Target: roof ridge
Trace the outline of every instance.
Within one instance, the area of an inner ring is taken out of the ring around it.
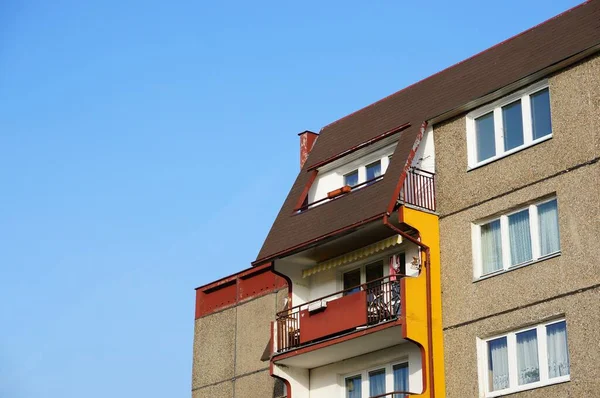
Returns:
[[[408,89],[434,77],[448,70],[456,67],[474,58],[521,36],[536,29],[545,24],[590,3],[597,0],[585,0],[584,2],[568,9],[552,17],[545,20],[530,28],[523,31],[477,53],[443,69],[417,81],[372,103],[354,111],[324,126],[320,129],[319,134],[327,128],[364,110],[385,101],[394,96]]]

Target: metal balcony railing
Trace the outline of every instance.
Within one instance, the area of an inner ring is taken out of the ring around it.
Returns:
[[[296,348],[309,343],[354,329],[361,326],[365,327],[399,318],[401,311],[400,279],[405,275],[383,277],[358,286],[340,291],[279,312],[275,323],[276,331],[276,351],[280,352]],[[350,306],[352,311],[365,311],[358,314],[354,323],[348,323],[347,319],[343,322],[338,322],[337,311],[343,312],[347,316],[349,308],[343,306]],[[327,324],[330,331],[315,335],[310,318],[315,314],[320,318],[321,324]]]
[[[387,393],[369,397],[370,398],[407,398],[412,397],[414,393],[403,391],[395,391]]]
[[[399,199],[402,203],[408,204],[428,210],[435,211],[436,209],[435,186],[435,174],[428,171],[416,168],[411,168],[408,172],[400,194]]]

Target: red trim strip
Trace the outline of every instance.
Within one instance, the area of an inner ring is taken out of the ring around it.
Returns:
[[[294,207],[294,212],[298,211],[299,210],[303,207],[303,204],[308,195],[310,189],[318,173],[318,170],[314,170],[310,173],[312,173],[309,177],[309,179],[302,192],[295,206]]]
[[[424,121],[421,126],[414,143],[405,163],[404,168],[396,186],[394,193],[391,199],[387,209],[387,213],[388,215],[392,213],[397,200],[411,165],[424,134],[425,130],[427,126],[427,121]]]

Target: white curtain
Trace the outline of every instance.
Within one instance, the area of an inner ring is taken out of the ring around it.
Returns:
[[[482,265],[482,272],[484,275],[502,268],[502,256],[501,243],[500,224],[500,220],[496,220],[480,227],[481,231],[481,243]]]
[[[558,223],[557,202],[558,201],[554,200],[549,202],[538,205],[539,228],[540,232],[540,247],[542,256],[557,252],[560,250],[560,243]]]
[[[514,214],[508,217],[511,258],[511,265],[516,265],[528,261],[532,259],[531,238],[530,232],[529,211],[528,209]]]
[[[539,381],[540,377],[539,372],[538,347],[537,342],[537,332],[535,329],[517,334],[517,355],[518,381],[519,385],[527,384]]]
[[[507,339],[505,337],[499,339],[488,341],[488,355],[489,387],[490,391],[495,391],[504,389],[509,387],[508,353],[507,350]]]
[[[346,398],[362,398],[361,376],[355,376],[353,377],[346,378]]]
[[[396,365],[393,367],[394,387],[394,391],[409,391],[408,381],[409,379],[408,366],[407,362],[402,364]],[[407,396],[403,394],[396,394],[393,398],[404,398]]]
[[[567,343],[566,322],[560,322],[546,327],[547,335],[548,372],[550,378],[562,376],[570,374],[570,367]]]
[[[385,370],[381,370],[369,373],[369,397],[376,396],[381,394],[385,394]]]

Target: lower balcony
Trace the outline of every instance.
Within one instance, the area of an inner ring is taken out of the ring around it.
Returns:
[[[277,318],[273,325],[273,349],[275,362],[292,366],[311,367],[324,365],[324,360],[335,361],[398,344],[403,341],[399,325],[402,311],[401,298],[401,276],[387,276],[361,285],[325,296],[288,309],[277,314]],[[373,332],[378,332],[376,336],[372,336]]]

